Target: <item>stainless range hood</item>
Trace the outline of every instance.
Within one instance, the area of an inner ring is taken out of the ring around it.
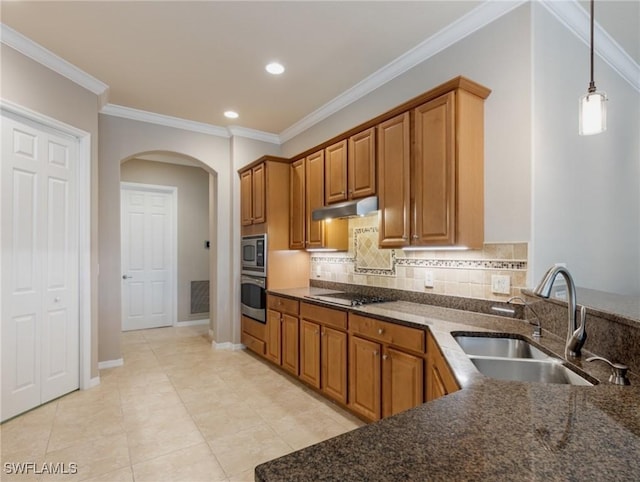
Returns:
[[[365,198],[338,203],[333,204],[316,209],[312,211],[312,219],[315,221],[319,221],[329,219],[345,218],[365,215],[377,210],[378,208],[378,198],[375,196],[370,196]]]

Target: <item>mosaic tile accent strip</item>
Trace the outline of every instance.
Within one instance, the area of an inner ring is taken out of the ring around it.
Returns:
[[[503,270],[527,270],[527,261],[519,260],[475,260],[435,259],[413,258],[397,258],[396,262],[398,266],[415,267],[441,268],[476,269]]]
[[[316,263],[339,264],[355,264],[356,260],[354,257],[350,257],[346,256],[344,257],[328,256],[324,256],[312,255],[310,258],[311,263]]]

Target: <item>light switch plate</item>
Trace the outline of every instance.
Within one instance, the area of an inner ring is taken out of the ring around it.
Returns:
[[[506,275],[491,275],[491,288],[493,293],[498,294],[510,294],[510,276]]]

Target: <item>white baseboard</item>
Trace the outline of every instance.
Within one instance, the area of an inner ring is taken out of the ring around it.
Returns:
[[[105,369],[117,367],[122,366],[124,363],[123,357],[119,359],[103,361],[98,363],[98,368],[101,369]]]
[[[178,321],[175,326],[178,327],[192,326],[209,324],[209,320],[208,318],[206,319],[194,320]]]
[[[89,380],[89,384],[85,389],[93,388],[94,387],[99,385],[101,381],[99,376],[95,376],[97,377],[94,377]]]
[[[212,341],[212,348],[216,350],[220,350],[235,351],[244,349],[244,345],[242,344],[234,344],[230,342],[226,342],[218,343],[214,341]]]

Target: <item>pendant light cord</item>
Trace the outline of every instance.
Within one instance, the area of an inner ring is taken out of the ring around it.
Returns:
[[[588,90],[589,94],[590,93],[596,92],[596,88],[594,80],[594,6],[595,0],[591,0],[590,5],[590,82]]]

